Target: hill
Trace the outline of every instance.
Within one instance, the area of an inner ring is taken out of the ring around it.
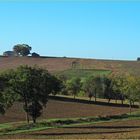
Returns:
[[[20,65],[24,65],[26,64],[31,66],[36,65],[47,69],[51,72],[53,73],[55,72],[59,72],[70,69],[88,69],[107,70],[111,71],[115,73],[125,73],[127,72],[132,73],[137,75],[139,74],[140,76],[140,61],[130,61],[112,60],[105,60],[89,59],[71,58],[63,58],[57,57],[59,58],[53,57],[42,57],[38,58],[28,57],[0,57],[0,70],[2,71],[6,69],[15,68],[19,66]]]

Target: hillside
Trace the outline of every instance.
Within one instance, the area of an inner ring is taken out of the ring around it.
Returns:
[[[129,112],[129,108],[127,105],[115,104],[109,104],[104,102],[100,102],[98,99],[98,101],[95,105],[94,101],[89,102],[89,101],[84,99],[82,100],[77,98],[75,101],[73,98],[70,98],[58,96],[53,97],[52,95],[49,100],[46,108],[44,108],[42,116],[41,115],[40,119],[66,118],[85,117],[97,116],[116,115],[124,114]],[[23,109],[23,104],[18,102],[17,102],[10,108],[9,109],[4,116],[0,116],[0,123],[9,122],[23,121],[26,120],[25,113]],[[137,108],[132,108],[132,111],[137,111]]]
[[[140,74],[140,61],[129,61],[111,60],[103,60],[91,59],[65,58],[56,58],[46,57],[41,58],[25,57],[0,57],[0,70],[2,71],[6,69],[15,68],[20,65],[24,65],[26,64],[31,66],[36,65],[47,69],[51,72],[58,72],[66,70],[73,68],[74,69],[94,69],[105,70],[109,70],[116,73],[117,72],[121,73],[126,72],[128,72],[136,74]]]

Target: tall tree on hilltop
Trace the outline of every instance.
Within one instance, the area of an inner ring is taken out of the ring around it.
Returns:
[[[15,53],[16,54],[20,56],[28,56],[29,55],[32,48],[33,47],[28,46],[30,45],[24,44],[18,44],[14,46],[13,49],[13,50]]]

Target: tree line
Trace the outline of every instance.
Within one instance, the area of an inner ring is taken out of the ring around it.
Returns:
[[[75,99],[75,97],[81,92],[83,93],[83,96],[88,96],[90,101],[93,97],[95,102],[97,101],[97,98],[103,98],[108,100],[108,102],[109,104],[112,99],[117,103],[118,100],[121,100],[122,104],[123,104],[125,100],[129,100],[130,112],[131,114],[131,109],[135,102],[139,102],[140,105],[140,77],[137,77],[133,75],[128,74],[124,75],[116,75],[110,74],[112,75],[104,76],[98,76],[100,75],[94,76],[92,75],[84,79],[83,79],[76,77],[73,78],[69,80],[66,79],[64,75],[59,76],[59,77],[63,82],[64,85],[61,93],[67,95],[73,95]]]

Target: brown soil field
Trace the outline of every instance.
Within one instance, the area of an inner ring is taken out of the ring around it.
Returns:
[[[72,62],[77,62],[77,68],[92,69],[99,69],[110,70],[116,73],[117,72],[121,72],[125,73],[128,72],[136,74],[140,74],[140,61],[128,61],[110,60],[105,60],[89,59],[71,58],[42,58],[24,57],[0,57],[0,69],[1,71],[7,69],[15,68],[21,65],[25,65],[26,64],[31,66],[36,65],[45,68],[51,72],[54,72],[66,70],[72,68]]]
[[[88,125],[78,126],[66,128],[53,129],[45,130],[47,131],[34,132],[30,135],[34,136],[32,137],[37,136],[41,136],[45,135],[50,138],[64,138],[62,139],[71,138],[98,138],[102,139],[104,138],[108,139],[113,138],[111,139],[118,138],[127,138],[131,136],[136,136],[136,132],[140,137],[140,121],[138,120],[130,120],[128,121],[120,121],[112,122],[100,123]]]
[[[5,136],[1,136],[1,138],[10,138],[14,139],[19,138],[25,139],[28,138],[42,139],[40,138],[51,139],[123,139],[132,138],[130,139],[138,138],[136,139],[140,138],[140,120],[126,120],[122,121],[118,121],[110,122],[98,123],[87,125],[83,125],[71,127],[60,128],[56,128],[44,130],[43,131],[33,132],[26,134],[11,135]]]
[[[54,100],[50,99],[48,103],[46,108],[43,110],[43,114],[41,118],[40,119],[64,118],[68,118],[85,117],[99,116],[114,115],[127,113],[129,112],[129,108],[127,107],[121,107],[100,105],[92,104],[80,103],[65,101]],[[25,120],[25,114],[23,110],[22,105],[21,103],[15,103],[6,113],[4,116],[0,116],[0,123],[10,122],[14,122],[23,121]],[[134,111],[138,109],[131,109]]]

